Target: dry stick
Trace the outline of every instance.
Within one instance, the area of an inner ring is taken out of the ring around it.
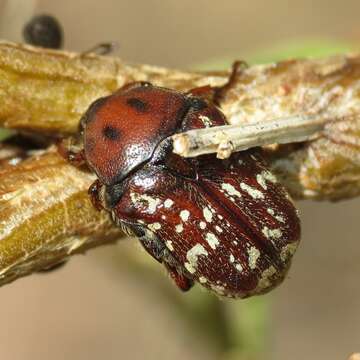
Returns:
[[[267,65],[253,66],[243,71],[232,88],[223,99],[221,107],[230,124],[252,129],[251,124],[263,124],[267,129],[273,118],[282,127],[292,115],[296,124],[297,116],[327,120],[317,139],[297,145],[287,145],[265,150],[270,166],[295,199],[311,199],[336,200],[358,196],[360,192],[360,55],[346,55],[317,60],[293,60]],[[68,164],[52,148],[29,158],[13,166],[1,166],[0,174],[0,285],[35,271],[55,264],[78,252],[122,238],[118,228],[114,227],[105,212],[98,212],[91,206],[87,193],[87,189],[95,177]],[[96,98],[109,94],[124,84],[133,81],[149,81],[158,85],[185,91],[203,85],[220,86],[227,82],[228,72],[196,73],[145,65],[129,65],[115,58],[38,49],[28,46],[0,42],[0,126],[34,133],[38,136],[63,136],[76,133],[81,115]],[[270,132],[270,142],[280,139]],[[261,145],[260,141],[252,145]]]
[[[243,151],[255,147],[273,144],[286,144],[307,141],[316,138],[329,120],[327,117],[319,115],[298,115],[285,118],[250,124],[218,126],[210,128],[192,130],[172,136],[173,146],[173,152],[183,157],[194,157],[205,154],[216,153],[218,159],[226,159],[234,152]]]

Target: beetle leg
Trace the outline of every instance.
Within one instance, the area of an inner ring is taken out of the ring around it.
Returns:
[[[167,250],[162,244],[162,243],[158,241],[154,241],[153,236],[151,239],[146,237],[140,238],[141,243],[146,251],[156,260],[161,263],[163,263],[169,274],[171,278],[179,289],[183,291],[188,291],[194,284],[192,280],[188,278],[181,272],[177,269],[176,265],[172,264],[175,261],[170,261],[171,263],[165,260],[167,256],[165,254]]]
[[[237,60],[239,61],[235,61],[232,65],[232,70],[229,77],[227,82],[223,85],[219,87],[215,87],[215,91],[214,98],[213,100],[216,105],[220,105],[229,90],[234,87],[241,72],[248,67],[248,65],[245,61],[241,60]]]
[[[98,180],[95,180],[89,188],[88,191],[89,196],[92,203],[96,210],[100,211],[101,210],[104,208],[102,204],[102,201],[99,195],[100,191],[100,190],[102,186],[101,182],[97,179]]]
[[[168,271],[171,278],[175,283],[178,288],[184,292],[189,290],[193,287],[194,283],[193,280],[192,280],[188,278],[183,274],[178,271],[177,268],[166,263],[164,263],[165,266]]]
[[[73,139],[72,138],[68,138],[62,140],[57,143],[57,149],[60,155],[68,161],[73,165],[77,167],[79,167],[85,164],[85,153],[83,148],[82,145],[78,144],[78,145],[72,143]]]
[[[118,44],[113,42],[106,42],[104,43],[99,43],[87,50],[81,53],[80,56],[88,55],[89,54],[94,53],[94,54],[103,56],[108,55],[112,53],[118,48]]]
[[[218,106],[220,106],[228,91],[233,88],[236,83],[238,77],[241,73],[242,70],[248,67],[247,63],[241,60],[239,61],[235,61],[232,66],[232,70],[229,77],[227,82],[223,85],[218,87],[213,87],[209,85],[204,86],[195,88],[190,90],[188,94],[205,99],[214,103]]]
[[[147,229],[145,230],[141,227],[132,225],[134,226],[129,226],[133,232],[139,239],[143,247],[154,259],[160,263],[163,263],[169,274],[171,278],[175,283],[180,290],[184,291],[188,291],[194,284],[192,280],[188,278],[181,272],[177,268],[175,264],[175,259],[169,257],[168,250],[164,245],[157,237],[157,236]]]
[[[156,260],[161,263],[163,263],[169,274],[171,278],[179,289],[183,291],[188,291],[193,285],[193,281],[185,276],[183,273],[178,270],[175,264],[175,259],[168,259],[169,255],[166,254],[167,250],[163,244],[159,241],[155,235],[152,235],[151,238],[145,235],[142,239],[140,237],[141,243],[146,251]]]
[[[155,260],[161,263],[163,262],[165,246],[158,238],[154,233],[141,225],[133,225],[126,224],[131,230],[138,238],[141,244],[148,254],[152,256]]]

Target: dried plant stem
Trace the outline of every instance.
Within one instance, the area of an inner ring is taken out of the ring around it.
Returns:
[[[173,146],[174,153],[184,157],[195,157],[201,155],[213,153],[217,153],[217,158],[224,159],[228,158],[233,152],[243,151],[255,147],[274,144],[286,144],[305,141],[312,140],[319,136],[319,132],[323,129],[328,120],[320,115],[300,115],[282,119],[276,119],[268,121],[242,125],[229,125],[193,130],[178,134],[172,136]]]
[[[106,213],[95,211],[87,195],[87,189],[94,179],[93,175],[77,169],[66,162],[57,153],[53,148],[35,155],[15,166],[3,166],[0,170],[0,285],[32,272],[55,265],[75,253],[82,252],[86,249],[113,241],[122,236],[121,231],[113,225]]]
[[[250,67],[241,73],[235,85],[223,99],[222,108],[230,124],[236,126],[235,135],[230,132],[232,143],[238,146],[246,129],[249,143],[245,146],[263,145],[263,139],[251,139],[251,135],[267,130],[268,142],[281,142],[284,134],[272,128],[274,118],[281,129],[294,128],[304,119],[316,120],[312,129],[301,126],[292,141],[309,136],[325,121],[316,138],[308,142],[265,148],[265,154],[273,170],[296,199],[310,199],[337,200],[360,195],[360,55],[344,56],[318,60],[294,60],[268,65]],[[51,148],[13,165],[7,165],[7,161],[0,161],[0,285],[63,260],[73,253],[120,238],[122,234],[112,224],[107,214],[94,210],[87,195],[87,189],[94,179],[93,175],[68,164]],[[92,101],[101,96],[107,95],[126,83],[133,81],[149,81],[161,86],[184,90],[206,85],[221,86],[227,81],[228,72],[194,73],[144,65],[128,65],[119,59],[46,50],[2,42],[0,48],[0,126],[33,133],[43,137],[63,137],[76,132],[81,115]],[[193,137],[196,143],[206,136],[208,129]],[[285,133],[285,139],[292,134],[290,130]]]

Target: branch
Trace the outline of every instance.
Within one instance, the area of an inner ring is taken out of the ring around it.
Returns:
[[[81,171],[67,163],[57,153],[53,148],[24,160],[15,166],[1,164],[0,173],[0,285],[11,281],[19,277],[54,265],[65,260],[74,253],[82,252],[91,247],[102,245],[117,239],[122,235],[119,229],[113,225],[106,213],[95,211],[87,195],[87,189],[94,179],[94,175]]]
[[[222,106],[230,124],[248,126],[262,122],[301,116],[324,116],[326,123],[318,138],[305,143],[265,147],[265,154],[272,168],[293,196],[298,199],[316,199],[335,200],[357,196],[360,192],[360,119],[359,115],[360,56],[340,56],[321,60],[295,60],[269,65],[251,67],[240,74],[236,84],[225,96]],[[0,161],[0,285],[37,270],[54,265],[74,253],[115,240],[122,236],[118,229],[113,226],[107,214],[96,212],[90,204],[86,191],[95,176],[85,171],[81,171],[66,163],[56,152],[53,147],[26,158],[14,166]],[[228,72],[204,73],[185,72],[145,65],[128,65],[118,59],[38,49],[22,45],[0,43],[0,126],[48,137],[61,137],[75,133],[81,115],[92,101],[101,96],[109,94],[127,82],[136,81],[149,81],[161,86],[184,90],[204,85],[219,86],[227,81]]]

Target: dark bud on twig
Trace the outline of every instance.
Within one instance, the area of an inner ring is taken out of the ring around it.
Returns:
[[[32,18],[24,27],[23,32],[23,36],[26,42],[32,45],[38,46],[46,48],[59,49],[62,47],[63,39],[63,31],[61,26],[57,19],[52,16],[48,15],[37,15]]]

